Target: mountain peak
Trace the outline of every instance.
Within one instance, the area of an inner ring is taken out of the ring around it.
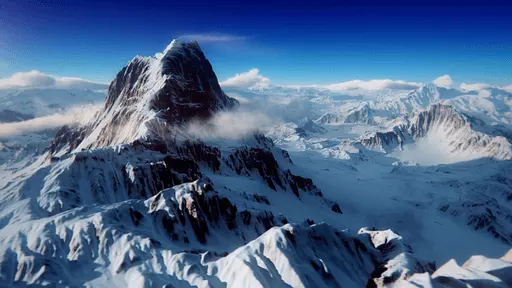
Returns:
[[[104,106],[91,124],[84,128],[87,132],[79,133],[86,136],[78,147],[85,148],[109,146],[124,143],[129,143],[142,138],[146,139],[150,138],[167,139],[162,133],[168,133],[171,127],[180,126],[191,120],[206,120],[218,111],[234,108],[239,104],[235,99],[230,98],[222,91],[212,67],[196,41],[188,42],[173,40],[162,53],[158,53],[153,57],[135,57],[120,71],[110,85]]]

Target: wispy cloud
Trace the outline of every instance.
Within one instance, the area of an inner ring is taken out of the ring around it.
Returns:
[[[23,88],[52,88],[75,89],[104,89],[108,88],[108,84],[104,83],[100,83],[79,78],[71,77],[60,77],[44,73],[36,70],[33,70],[28,72],[19,72],[14,74],[7,78],[0,79],[0,90]]]
[[[238,139],[276,124],[276,119],[271,119],[268,114],[261,111],[250,111],[246,109],[239,109],[237,110],[218,113],[206,123],[202,122],[193,122],[188,125],[187,132],[197,137],[204,139],[218,138],[227,139]]]
[[[205,33],[199,33],[195,34],[187,34],[179,36],[178,39],[184,41],[192,41],[194,40],[200,42],[226,42],[239,41],[247,39],[247,37],[227,34]]]
[[[37,132],[60,127],[66,125],[81,123],[86,123],[93,118],[94,114],[99,110],[102,105],[86,105],[72,108],[66,112],[35,118],[28,120],[19,122],[7,123],[0,123],[0,138],[2,138],[14,136],[32,132]]]

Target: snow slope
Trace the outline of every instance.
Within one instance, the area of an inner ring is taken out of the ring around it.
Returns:
[[[100,109],[91,120],[62,127],[48,146],[34,155],[22,155],[0,166],[0,278],[5,286],[172,287],[377,287],[416,285],[435,286],[440,283],[509,286],[510,257],[496,259],[510,250],[512,243],[512,184],[508,124],[498,118],[500,125],[438,102],[477,95],[431,86],[420,87],[416,90],[396,89],[338,92],[318,88],[264,87],[240,91],[235,100],[222,91],[212,67],[197,43],[173,41],[163,52],[151,57],[136,56],[116,76]],[[462,152],[472,157],[440,165],[441,161],[426,165],[394,155],[431,138],[438,140],[432,144],[452,156]],[[248,131],[234,127],[249,122],[253,109],[274,120],[275,126],[265,131]],[[218,130],[216,125],[236,125],[230,130],[241,131],[239,137],[225,137],[213,133],[205,137],[195,131]],[[226,113],[241,118],[233,122],[211,121]],[[461,267],[454,263],[477,254],[487,255],[474,257]]]

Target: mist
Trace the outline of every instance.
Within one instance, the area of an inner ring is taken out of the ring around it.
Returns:
[[[188,125],[187,132],[192,135],[204,139],[222,138],[223,139],[239,139],[258,131],[264,132],[266,129],[279,122],[280,120],[271,118],[270,116],[260,111],[249,111],[242,108],[238,110],[221,112],[215,115],[213,118],[206,122],[195,121]]]
[[[50,129],[58,128],[65,125],[82,124],[91,120],[94,115],[102,105],[85,105],[83,106],[75,106],[64,112],[31,119],[24,121],[8,123],[0,123],[0,138],[3,138],[21,135],[27,133],[44,131]]]
[[[468,161],[482,157],[484,156],[474,152],[468,152],[452,151],[453,147],[451,147],[439,137],[428,135],[426,137],[419,139],[414,143],[404,145],[403,151],[395,151],[389,154],[389,156],[399,159],[401,161],[413,161],[421,165],[427,165],[425,166],[444,164],[450,164],[463,161]]]

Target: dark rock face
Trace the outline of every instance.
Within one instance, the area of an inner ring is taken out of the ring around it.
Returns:
[[[453,107],[447,105],[438,104],[432,105],[429,109],[418,114],[416,122],[411,125],[410,130],[410,134],[416,139],[426,136],[429,131],[434,128],[441,123],[444,123],[449,125],[451,129],[455,130],[459,129],[464,126],[466,122],[459,112],[455,111]]]
[[[45,180],[47,187],[41,191],[41,201],[42,208],[53,214],[84,205],[99,204],[107,204],[128,199],[146,199],[156,194],[163,189],[170,188],[181,183],[194,181],[202,176],[198,165],[192,159],[175,155],[154,154],[148,155],[146,151],[139,151],[135,148],[127,146],[117,153],[109,148],[102,151],[88,151],[78,152],[71,156],[66,155],[62,158],[53,157],[51,162],[57,162],[72,160],[67,169],[61,171],[53,178]]]
[[[361,139],[361,144],[365,147],[379,147],[383,149],[387,154],[395,149],[403,149],[403,145],[405,141],[406,137],[401,131],[397,130],[398,131],[376,132],[374,136],[367,138]]]
[[[149,192],[151,196],[163,189],[170,188],[181,183],[193,181],[202,175],[196,163],[187,158],[175,157],[167,154],[161,161],[146,163],[136,166],[125,166],[123,170],[123,174],[127,191],[129,195],[136,195],[142,191]],[[131,177],[139,181],[133,181],[130,177]]]
[[[166,79],[163,85],[150,100],[149,106],[151,110],[158,111],[159,117],[166,120],[169,124],[180,123],[192,119],[206,119],[219,110],[229,109],[234,107],[238,104],[236,100],[228,97],[221,89],[216,76],[210,63],[206,58],[197,42],[183,43],[176,41],[172,47],[164,52],[161,61],[158,74]],[[146,86],[153,76],[149,71],[153,58],[136,57],[119,72],[110,86],[105,106],[107,111],[113,108],[116,103],[127,108],[139,101],[141,96],[153,87]],[[120,111],[126,118],[131,116],[126,114],[130,109]]]
[[[178,155],[182,155],[190,158],[197,162],[204,163],[214,171],[219,171],[221,163],[220,161],[221,157],[221,152],[217,147],[209,146],[199,140],[195,141],[187,140],[179,145],[175,145],[174,149]]]
[[[269,150],[261,148],[243,147],[238,149],[225,160],[226,164],[239,175],[244,175],[250,177],[253,172],[257,172],[269,187],[276,191],[280,188],[284,190],[291,190],[297,197],[301,197],[299,191],[309,192],[318,196],[322,196],[321,192],[313,183],[311,179],[293,175],[290,170],[282,170],[274,157],[273,153]]]
[[[144,93],[143,84],[148,80],[146,72],[148,72],[149,64],[149,59],[141,57],[136,57],[127,64],[116,76],[114,80],[109,86],[108,93],[105,104],[105,110],[111,109],[116,101],[121,97],[124,97],[123,102],[127,105],[137,103],[137,96],[141,96],[141,93]]]
[[[206,244],[212,232],[210,227],[217,228],[226,228],[231,231],[241,226],[250,227],[256,231],[258,235],[279,224],[278,218],[268,211],[247,211],[249,210],[238,211],[236,205],[232,204],[229,199],[221,196],[216,192],[214,187],[207,178],[202,178],[189,187],[175,187],[171,189],[161,191],[156,195],[148,200],[146,204],[150,209],[149,214],[162,220],[155,219],[154,223],[160,223],[164,226],[162,230],[166,231],[171,241],[185,241],[187,236],[186,231],[192,230],[198,242],[202,244]],[[143,215],[139,215],[130,210],[130,216],[136,226]],[[160,208],[166,207],[167,213]],[[254,212],[255,216],[251,216]]]
[[[129,199],[148,199],[147,204],[155,223],[159,223],[170,239],[188,244],[194,241],[185,231],[193,230],[198,243],[206,243],[213,227],[222,227],[232,230],[242,225],[252,227],[250,235],[241,235],[244,240],[257,236],[274,226],[289,222],[283,215],[274,216],[270,211],[247,209],[241,211],[227,198],[221,196],[212,188],[214,184],[177,191],[176,185],[195,183],[204,178],[201,168],[210,172],[251,177],[257,175],[272,189],[279,192],[291,192],[300,199],[305,193],[318,197],[320,202],[335,213],[342,213],[339,205],[322,197],[322,193],[311,179],[295,175],[285,166],[293,164],[287,152],[275,147],[271,139],[257,133],[240,147],[229,147],[227,151],[209,145],[200,140],[184,140],[177,136],[179,130],[190,120],[206,120],[219,111],[235,107],[239,102],[226,96],[220,87],[210,64],[196,42],[188,43],[177,42],[167,48],[162,55],[151,57],[136,57],[120,71],[110,86],[104,107],[95,115],[95,120],[86,126],[64,127],[59,131],[49,147],[50,166],[52,177],[45,179],[44,188],[38,201],[41,208],[51,215],[84,205],[117,203]],[[145,225],[148,218],[144,211],[130,207],[126,212],[136,227]],[[269,200],[265,196],[254,194],[252,201],[269,205]],[[309,130],[319,127],[309,119],[303,126]],[[163,205],[172,210],[172,215],[156,208]],[[81,151],[76,151],[77,147],[82,147]],[[137,134],[142,130],[144,135]]]
[[[264,179],[270,188],[276,190],[276,185],[283,187],[283,184],[279,175],[279,167],[277,162],[270,151],[260,148],[244,147],[239,149],[229,156],[228,166],[235,170],[237,174],[249,176],[253,170],[258,171],[259,175]]]
[[[446,135],[450,135],[458,132],[467,125],[471,125],[470,120],[467,116],[455,110],[452,106],[440,104],[436,104],[431,106],[426,110],[419,113],[413,122],[402,125],[395,126],[391,131],[385,132],[377,132],[372,136],[361,140],[360,142],[364,147],[373,148],[379,148],[387,153],[391,152],[396,149],[402,150],[404,144],[426,137],[430,131],[441,130]],[[495,143],[484,141],[478,136],[470,135],[463,139],[449,139],[449,143],[454,151],[463,151],[474,146],[481,148],[488,146],[488,150],[492,151],[492,145],[500,145]]]
[[[197,42],[183,43],[176,41],[165,50],[164,54],[155,58],[137,56],[120,71],[110,86],[104,107],[98,113],[95,121],[84,127],[66,127],[60,130],[49,149],[52,154],[69,143],[69,152],[76,147],[95,130],[97,132],[94,141],[84,148],[104,147],[116,144],[120,141],[130,142],[136,140],[131,138],[137,136],[142,124],[146,126],[148,131],[145,136],[145,142],[162,141],[166,142],[172,138],[172,127],[181,125],[191,120],[205,120],[221,110],[232,109],[238,105],[238,101],[227,96],[222,90],[211,65],[200,48]]]
[[[107,148],[78,152],[60,157],[51,157],[52,162],[56,164],[67,159],[72,159],[68,169],[61,171],[56,177],[47,180],[47,190],[42,191],[43,208],[52,214],[80,206],[96,203],[105,204],[127,199],[145,199],[154,195],[160,191],[187,182],[191,182],[203,176],[199,164],[217,174],[224,167],[224,172],[249,177],[257,175],[274,191],[289,191],[299,198],[305,193],[319,197],[319,200],[334,212],[342,214],[341,209],[337,203],[324,198],[319,188],[315,186],[311,179],[295,175],[289,170],[281,167],[274,154],[282,156],[284,160],[291,165],[288,154],[273,145],[268,138],[261,138],[261,134],[255,134],[254,138],[260,147],[243,146],[224,156],[217,147],[210,146],[199,140],[188,140],[170,145],[164,143],[136,141],[116,149]],[[258,195],[253,197],[256,202],[270,204],[266,197]]]
[[[161,111],[160,117],[171,123],[177,122],[180,123],[192,119],[206,119],[212,116],[217,111],[234,108],[238,103],[235,99],[229,98],[222,90],[211,65],[200,48],[198,43],[194,41],[189,43],[179,43],[174,45],[166,54],[162,60],[162,68],[161,72],[163,76],[173,75],[158,92],[152,100],[150,104],[152,109],[156,111]]]
[[[57,131],[57,133],[53,139],[50,143],[48,149],[50,157],[57,152],[66,147],[66,153],[70,153],[72,151],[82,142],[86,135],[90,127],[76,127],[65,125]]]

